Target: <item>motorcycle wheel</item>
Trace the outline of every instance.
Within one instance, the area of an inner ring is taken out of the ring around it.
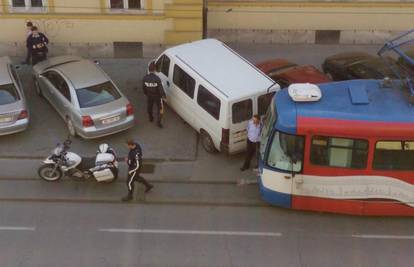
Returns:
[[[45,164],[47,165],[43,165],[38,169],[38,173],[39,177],[46,181],[51,182],[57,181],[63,177],[63,173],[60,169],[55,167],[55,165],[51,164]]]

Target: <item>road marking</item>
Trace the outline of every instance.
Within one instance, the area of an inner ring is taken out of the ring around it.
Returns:
[[[16,227],[4,226],[0,226],[0,231],[35,231],[35,227]]]
[[[367,235],[363,234],[361,235],[353,235],[351,236],[355,238],[368,239],[391,239],[408,240],[414,240],[414,236],[398,235]]]
[[[237,231],[214,231],[192,230],[181,230],[159,229],[128,229],[111,228],[107,229],[98,229],[102,232],[121,233],[126,233],[149,234],[164,234],[169,235],[167,234],[174,235],[205,235],[226,236],[250,236],[273,237],[279,237],[283,234],[276,232],[259,232]]]

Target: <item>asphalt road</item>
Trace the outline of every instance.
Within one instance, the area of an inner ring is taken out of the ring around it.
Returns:
[[[214,267],[219,266],[260,266],[309,267],[354,266],[369,267],[412,266],[412,254],[414,250],[414,230],[411,219],[393,218],[367,218],[296,212],[268,207],[225,207],[162,205],[98,204],[33,203],[1,202],[0,207],[0,250],[1,266],[14,267],[48,267],[85,266],[90,267],[175,266],[179,267],[194,266]]]

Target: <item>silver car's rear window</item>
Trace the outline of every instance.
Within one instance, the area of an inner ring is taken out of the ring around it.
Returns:
[[[97,106],[105,104],[121,98],[121,96],[117,89],[113,85],[110,81],[104,83],[93,86],[86,88],[76,90],[77,97],[79,102],[80,108],[85,108]]]
[[[14,85],[15,84],[3,84],[5,85],[0,85],[0,105],[10,104],[18,101],[19,99],[20,101],[20,97]]]

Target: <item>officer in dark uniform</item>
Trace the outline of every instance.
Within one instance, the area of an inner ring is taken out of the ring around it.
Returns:
[[[132,200],[133,196],[134,188],[134,182],[136,181],[144,184],[146,188],[145,193],[149,192],[154,186],[146,181],[146,179],[139,175],[142,168],[142,150],[139,144],[132,140],[128,140],[127,143],[128,148],[130,149],[127,160],[128,170],[128,177],[127,181],[128,195],[123,198],[122,197],[122,201],[128,201]]]
[[[157,121],[159,127],[162,128],[161,119],[162,114],[163,110],[163,103],[162,101],[166,102],[166,95],[164,90],[160,79],[155,73],[155,64],[152,62],[149,66],[149,73],[143,79],[143,87],[144,93],[147,97],[147,109],[149,117],[150,122],[152,122],[154,118],[153,115],[153,106],[155,105],[156,109]]]
[[[34,26],[32,28],[32,34],[28,37],[26,42],[29,54],[32,56],[32,65],[34,65],[38,63],[47,59],[47,55],[48,51],[47,45],[49,42],[48,38],[42,33],[38,31],[38,27]]]

